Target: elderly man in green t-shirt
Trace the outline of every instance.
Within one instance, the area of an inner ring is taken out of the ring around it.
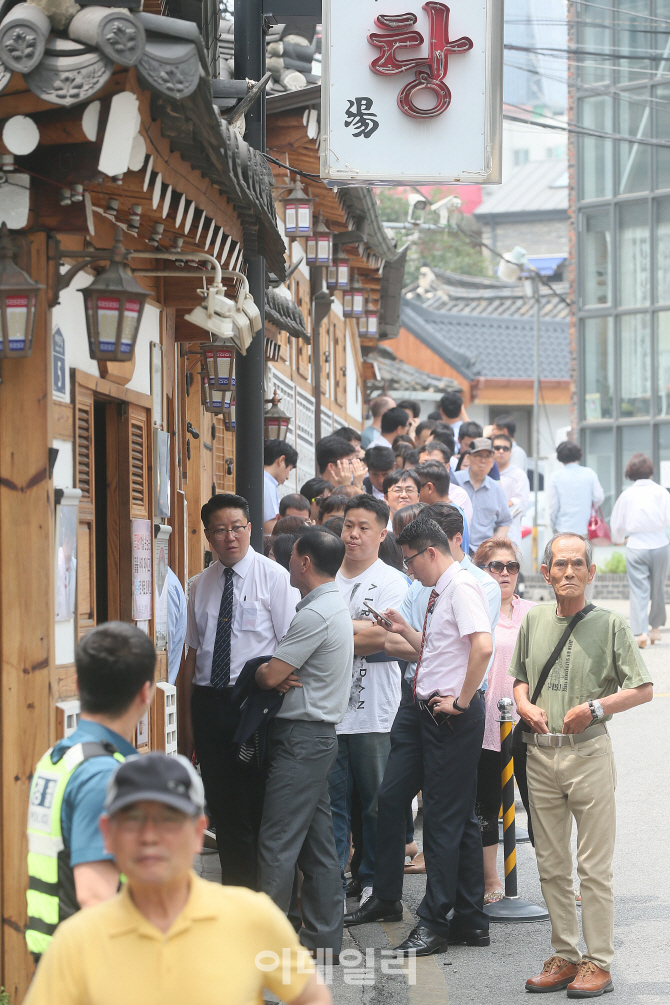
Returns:
[[[527,979],[526,990],[541,993],[567,988],[568,998],[595,997],[613,990],[610,968],[613,957],[613,909],[612,864],[615,835],[615,770],[610,739],[605,723],[612,715],[651,700],[653,693],[650,677],[629,626],[619,614],[596,607],[575,623],[548,675],[535,704],[530,701],[543,670],[572,620],[586,607],[585,590],[595,574],[590,543],[578,535],[563,533],[554,537],[546,547],[541,572],[556,596],[556,605],[539,605],[528,611],[522,623],[509,672],[515,679],[514,694],[518,713],[533,730],[525,734],[529,799],[542,891],[551,917],[554,954],[546,961],[540,975]],[[587,949],[583,957],[579,950],[579,930],[572,878],[571,815],[576,818],[578,831],[578,868],[581,884],[583,934]]]

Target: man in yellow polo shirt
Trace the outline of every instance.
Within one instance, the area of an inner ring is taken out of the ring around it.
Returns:
[[[136,1001],[150,1005],[262,1005],[264,988],[289,1005],[332,1005],[329,990],[317,981],[313,963],[283,913],[265,895],[240,887],[224,887],[201,879],[192,870],[193,857],[201,850],[205,825],[203,784],[186,758],[153,753],[125,761],[111,781],[100,825],[107,849],[128,881],[120,893],[108,901],[79,912],[60,925],[39,966],[23,1005],[116,1005]]]

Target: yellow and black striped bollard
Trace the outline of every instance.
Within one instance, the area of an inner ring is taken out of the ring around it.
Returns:
[[[544,921],[550,919],[547,910],[518,897],[517,888],[514,782],[512,746],[512,733],[514,726],[514,719],[512,713],[512,699],[502,697],[498,703],[501,738],[503,830],[505,881],[505,896],[497,902],[487,905],[484,909],[489,916],[492,922],[507,923],[516,923]]]

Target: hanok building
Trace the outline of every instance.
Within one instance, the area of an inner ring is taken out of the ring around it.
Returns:
[[[402,328],[393,349],[400,359],[441,377],[451,378],[460,385],[469,417],[485,426],[503,412],[512,414],[517,422],[516,438],[531,458],[534,452],[532,443],[534,378],[534,305],[524,297],[523,284],[436,271],[424,268],[418,281],[406,289],[401,312]],[[564,438],[570,423],[570,397],[569,306],[566,298],[567,283],[552,284],[554,291],[541,285],[540,362],[540,459],[552,457],[558,439]]]
[[[290,277],[281,292],[298,306],[311,341],[291,339],[286,328],[273,347],[267,337],[271,327],[266,322],[266,345],[269,349],[266,388],[270,397],[275,388],[282,397],[281,407],[292,419],[287,437],[299,452],[298,466],[281,491],[292,492],[314,474],[314,442],[343,425],[361,428],[364,415],[365,381],[371,372],[365,364],[367,354],[376,351],[380,339],[396,338],[400,327],[400,299],[403,282],[406,252],[395,247],[383,226],[374,194],[370,188],[341,188],[335,191],[319,181],[320,85],[311,85],[301,89],[270,95],[267,101],[267,148],[272,157],[278,213],[290,256]],[[294,210],[296,182],[313,221],[313,237],[301,237]]]
[[[159,650],[157,698],[136,736],[140,749],[176,750],[176,689],[167,683],[165,568],[168,562],[182,582],[203,567],[205,545],[198,512],[213,490],[233,489],[235,408],[231,345],[244,349],[258,333],[258,308],[246,294],[245,262],[261,253],[278,284],[285,278],[284,241],[277,224],[267,161],[222,116],[212,92],[211,72],[216,70],[216,4],[201,25],[135,9],[84,6],[64,1],[47,5],[4,5],[0,31],[0,222],[4,223],[0,246],[0,706],[2,755],[1,982],[16,1003],[23,998],[32,968],[23,937],[26,920],[26,820],[30,777],[38,759],[56,738],[74,727],[78,709],[73,658],[76,641],[93,625],[114,618],[135,622],[154,638]],[[269,292],[268,315],[278,329],[300,335],[301,325],[284,318]],[[228,355],[209,361],[201,346],[210,342],[209,328],[224,336]],[[203,303],[203,291],[216,283],[222,268],[223,286]],[[245,420],[245,401],[237,401],[237,422]]]

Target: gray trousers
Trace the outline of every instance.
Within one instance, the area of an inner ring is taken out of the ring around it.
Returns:
[[[626,549],[627,572],[630,591],[630,621],[633,634],[637,636],[647,632],[649,625],[654,629],[666,624],[665,587],[670,559],[670,543],[666,546],[650,550]],[[648,610],[651,598],[651,611]]]
[[[277,906],[288,915],[297,864],[303,875],[301,898],[302,927],[299,940],[309,949],[329,948],[337,955],[341,950],[344,906],[339,862],[336,850],[328,789],[328,777],[337,757],[338,744],[334,725],[329,723],[275,718],[269,726],[269,767],[258,846],[259,889],[268,894]]]

